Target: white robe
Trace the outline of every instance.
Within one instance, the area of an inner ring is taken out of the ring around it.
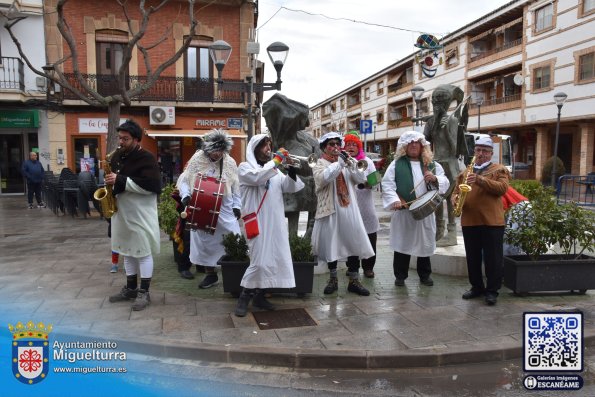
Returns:
[[[357,256],[361,259],[366,259],[375,255],[366,232],[359,209],[355,189],[356,184],[365,182],[365,176],[363,172],[351,170],[343,166],[344,162],[340,160],[330,164],[323,171],[322,179],[324,184],[332,184],[332,188],[335,211],[329,215],[315,220],[312,237],[313,252],[317,255],[320,260],[328,263],[339,260],[345,260],[350,256]],[[347,207],[342,207],[339,203],[338,196],[336,192],[336,179],[340,172],[343,172],[351,202]]]
[[[140,258],[160,252],[160,235],[157,210],[157,194],[143,189],[130,178],[127,178],[125,190],[116,196],[118,210],[111,219],[111,237],[112,250],[126,256]]]
[[[224,196],[221,205],[215,233],[210,234],[202,230],[192,230],[190,233],[190,250],[189,259],[192,264],[210,267],[215,267],[218,261],[225,253],[225,249],[222,243],[223,235],[231,233],[235,234],[239,234],[240,230],[238,221],[233,213],[233,208],[241,209],[241,199],[239,193],[230,189],[231,194]],[[186,183],[184,178],[180,178],[177,186],[180,192],[180,196],[183,198],[191,195],[191,187]],[[212,162],[212,168],[203,172],[206,176],[219,177],[219,166],[217,162]]]
[[[408,209],[396,210],[391,216],[390,233],[390,245],[393,251],[418,257],[428,257],[434,254],[436,246],[435,236],[436,230],[435,216],[432,214],[420,220],[415,220]],[[395,179],[395,161],[393,161],[386,170],[382,182],[382,191],[383,207],[389,211],[394,203],[400,201],[396,191],[397,187]],[[425,183],[421,182],[424,178],[418,161],[411,161],[411,165],[413,176],[413,181],[416,197],[420,197],[428,191]],[[443,195],[450,185],[442,167],[439,163],[435,162],[436,168],[435,174],[438,179],[438,192]]]
[[[248,289],[261,288],[295,288],[295,279],[289,243],[289,238],[284,208],[283,193],[295,193],[305,186],[298,176],[296,181],[278,171],[272,160],[261,166],[257,163],[254,154],[254,150],[260,141],[265,138],[265,134],[254,135],[247,146],[247,161],[240,164],[238,168],[244,215],[257,211],[264,194],[266,182],[270,181],[267,195],[257,216],[260,234],[256,237],[248,240],[250,264],[245,273],[241,282],[241,286]]]
[[[356,189],[358,205],[360,212],[367,234],[371,234],[377,232],[380,226],[378,218],[376,213],[374,201],[373,191],[376,187],[372,187],[372,189],[367,188],[361,189]],[[367,178],[370,173],[376,172],[376,168],[372,160],[365,156],[365,161],[367,162],[368,166],[364,172]]]

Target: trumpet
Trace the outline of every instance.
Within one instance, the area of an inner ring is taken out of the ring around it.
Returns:
[[[363,159],[357,161],[352,157],[345,151],[341,151],[341,154],[345,160],[346,164],[351,168],[355,168],[359,171],[363,172],[364,171],[368,168],[368,166],[367,162]]]
[[[307,157],[299,156],[291,154],[290,153],[288,157],[292,160],[292,164],[283,163],[286,168],[290,166],[294,167],[295,168],[301,168],[301,161],[305,161],[308,165],[311,169],[312,168],[316,165],[317,161],[317,156],[313,153]]]

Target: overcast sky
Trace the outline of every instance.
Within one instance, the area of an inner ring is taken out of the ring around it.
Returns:
[[[258,32],[257,37],[261,47],[259,59],[265,63],[265,82],[275,82],[276,75],[265,48],[274,41],[282,41],[290,47],[288,58],[282,72],[283,83],[281,93],[290,98],[304,103],[311,107],[410,54],[415,51],[414,43],[421,32],[433,34],[440,38],[446,34],[454,31],[509,2],[509,0],[309,0],[259,0]],[[305,11],[314,14],[323,14],[327,17],[361,21],[366,23],[356,23],[344,20],[332,20],[321,16],[291,11],[279,7]],[[265,93],[265,101],[272,95],[273,91]],[[374,26],[372,24],[389,26],[394,28]]]

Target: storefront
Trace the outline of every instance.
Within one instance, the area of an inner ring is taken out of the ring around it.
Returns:
[[[26,185],[26,182],[21,172],[21,167],[24,161],[28,158],[31,151],[39,152],[42,163],[43,163],[44,153],[40,153],[39,146],[38,130],[39,126],[39,110],[0,110],[0,194],[24,194]]]

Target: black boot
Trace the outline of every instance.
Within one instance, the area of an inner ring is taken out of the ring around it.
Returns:
[[[275,306],[265,298],[265,292],[267,291],[260,289],[262,290],[257,290],[256,294],[254,295],[253,302],[253,306],[266,310],[275,310]]]
[[[253,290],[248,289],[244,288],[239,296],[235,311],[235,315],[239,317],[243,317],[246,316],[249,303],[252,298],[253,294]]]

